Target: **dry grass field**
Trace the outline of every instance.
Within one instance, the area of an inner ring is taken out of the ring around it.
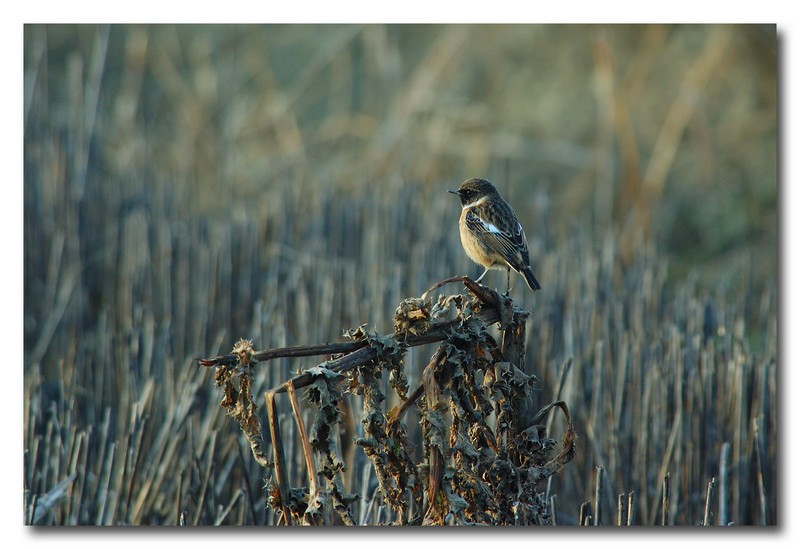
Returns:
[[[513,205],[527,233],[534,270],[544,289],[533,295],[517,276],[510,297],[528,316],[522,370],[537,378],[526,394],[534,411],[560,399],[568,406],[577,435],[575,458],[535,488],[552,522],[651,525],[776,525],[778,512],[777,201],[777,43],[775,26],[319,26],[27,25],[24,38],[24,523],[56,525],[277,525],[282,514],[269,504],[273,471],[258,464],[240,427],[221,408],[212,368],[200,367],[196,359],[229,353],[239,338],[251,339],[256,350],[348,340],[342,333],[360,327],[391,335],[396,307],[447,277],[481,274],[460,248],[457,199],[447,192],[469,177],[487,177]],[[365,437],[365,391],[344,391],[332,430],[345,467],[337,479],[353,499],[348,508],[355,524],[402,523],[380,488],[381,467],[353,440]],[[291,487],[308,487],[306,455],[295,415],[311,426],[317,406],[299,389],[297,411],[285,395],[275,401],[286,459],[283,472]],[[251,385],[269,456],[272,451],[263,393],[329,357],[281,358],[254,366]],[[420,385],[434,345],[408,349],[400,366],[412,390]],[[433,435],[412,409],[405,419],[418,464]],[[374,381],[387,401],[370,403],[385,413],[403,402],[379,370]],[[559,452],[565,423],[554,413],[546,424]],[[505,275],[494,270],[482,282],[504,291]],[[468,515],[442,513],[447,524],[464,524]],[[339,524],[341,517],[326,508],[322,522]],[[440,288],[439,293],[465,292],[458,284]]]

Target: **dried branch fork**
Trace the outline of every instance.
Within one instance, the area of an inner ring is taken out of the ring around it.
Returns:
[[[247,359],[249,364],[265,362],[278,358],[294,358],[329,355],[345,355],[337,360],[329,362],[326,367],[334,371],[342,372],[375,359],[375,350],[370,347],[367,338],[355,341],[296,346],[272,349],[255,352],[251,350]],[[423,333],[419,332],[419,322],[425,322],[427,313],[420,309],[413,309],[408,324],[397,331],[392,337],[406,346],[412,347],[439,342],[447,338],[447,334],[459,323],[460,319],[432,323]],[[441,281],[424,293],[420,301],[420,305],[429,293],[450,282],[463,281],[465,287],[484,305],[476,314],[486,324],[502,322],[501,313],[511,305],[510,299],[464,276],[460,276]],[[233,366],[239,361],[241,353],[234,349],[234,353],[198,360],[200,365],[206,367]],[[307,386],[310,382],[311,377],[303,373],[293,379],[295,389]],[[279,392],[285,392],[288,381],[280,388]]]
[[[217,366],[216,381],[226,394],[221,404],[239,423],[259,464],[275,469],[268,500],[273,509],[280,510],[283,523],[330,524],[333,509],[343,524],[355,524],[349,506],[357,497],[345,494],[339,474],[345,467],[331,431],[339,419],[344,380],[350,380],[344,391],[363,397],[363,436],[355,440],[372,462],[384,500],[400,524],[488,523],[493,524],[546,524],[549,507],[534,485],[561,469],[574,455],[574,434],[567,406],[559,400],[536,413],[528,413],[530,386],[536,379],[518,369],[524,357],[525,319],[529,316],[506,297],[463,276],[439,282],[421,297],[404,300],[395,313],[395,334],[385,336],[359,328],[345,333],[354,341],[254,351],[250,341],[240,340],[231,354],[198,360],[203,367]],[[253,365],[281,357],[303,357],[333,354],[332,358],[267,391],[265,398],[274,460],[267,460],[250,390]],[[310,482],[307,489],[290,488],[275,398],[288,391]],[[402,369],[407,348],[434,343],[440,343],[422,377],[424,382],[410,394]],[[553,459],[548,454],[555,442],[547,438],[543,421],[553,407],[562,410],[568,423],[562,451]],[[413,448],[401,419],[413,405],[418,408],[427,461],[415,464]],[[306,430],[296,390],[307,387],[307,398],[318,406],[311,428]],[[384,414],[382,371],[389,371],[389,383],[404,403]],[[435,303],[427,295],[451,282],[463,282],[469,295],[440,296]],[[488,325],[499,322],[504,336],[500,347],[486,330]]]

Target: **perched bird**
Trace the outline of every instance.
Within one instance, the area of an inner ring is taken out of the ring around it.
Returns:
[[[473,178],[462,183],[458,190],[447,190],[461,197],[462,211],[459,222],[461,241],[465,251],[471,260],[484,267],[484,271],[475,282],[480,282],[490,269],[507,269],[507,282],[510,290],[510,273],[511,269],[522,275],[531,290],[537,291],[542,288],[533,274],[530,265],[527,241],[524,231],[514,212],[490,182],[484,179]]]

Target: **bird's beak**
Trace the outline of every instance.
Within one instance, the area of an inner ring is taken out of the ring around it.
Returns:
[[[460,195],[460,192],[456,190],[452,190],[448,189],[448,192],[454,194]]]

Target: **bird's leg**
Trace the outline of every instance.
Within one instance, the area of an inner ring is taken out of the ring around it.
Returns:
[[[504,295],[507,296],[509,296],[511,287],[510,286],[510,273],[511,269],[509,267],[507,270],[507,290]]]
[[[484,271],[475,281],[476,283],[480,283],[480,282],[486,274],[490,269],[489,267],[486,267]]]

